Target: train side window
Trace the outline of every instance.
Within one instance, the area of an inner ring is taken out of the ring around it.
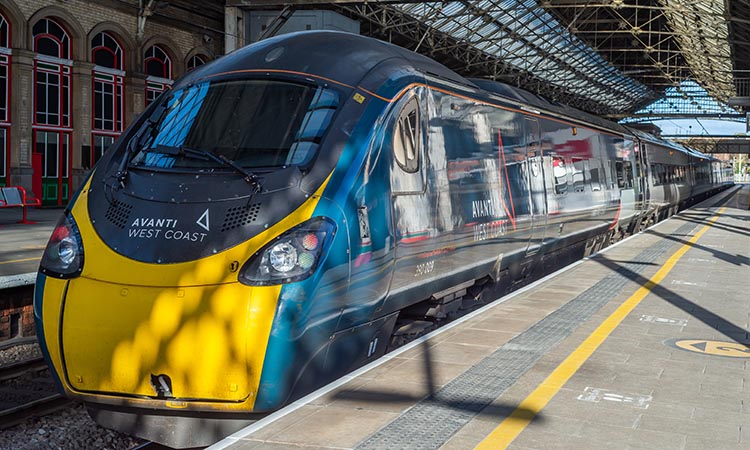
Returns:
[[[633,165],[631,161],[624,160],[622,164],[624,183],[625,189],[632,189],[634,186]]]
[[[553,156],[553,173],[555,181],[555,193],[559,195],[563,195],[567,193],[568,188],[567,175],[567,169],[563,158],[558,156]]]
[[[652,164],[651,169],[653,181],[654,186],[662,185],[666,183],[667,174],[666,171],[666,167],[662,164]]]
[[[666,180],[666,172],[665,167],[661,164],[657,164],[656,167],[657,172],[658,184],[661,185],[665,184]]]
[[[621,189],[625,188],[626,184],[625,183],[624,164],[620,161],[614,161],[614,169],[618,187]]]
[[[393,149],[395,158],[400,167],[405,171],[411,173],[417,172],[419,168],[419,144],[421,139],[420,132],[420,114],[417,98],[412,98],[405,106],[401,112],[397,121],[394,131],[394,144]]]
[[[598,191],[602,190],[602,180],[601,180],[603,172],[600,168],[599,159],[593,159],[588,162],[591,167],[589,173],[590,175],[589,180],[593,191]]]
[[[585,176],[586,168],[585,161],[579,158],[572,158],[573,168],[573,184],[574,192],[584,192],[586,180]]]

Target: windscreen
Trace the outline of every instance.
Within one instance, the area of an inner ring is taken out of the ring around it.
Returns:
[[[256,80],[233,80],[229,81],[207,81],[173,91],[165,101],[166,109],[161,112],[153,125],[139,136],[135,136],[137,153],[131,162],[132,166],[167,168],[197,168],[220,167],[225,158],[243,167],[253,168],[303,165],[312,160],[338,106],[337,92],[318,86],[284,81]]]

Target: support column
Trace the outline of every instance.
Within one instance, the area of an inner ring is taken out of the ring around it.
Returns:
[[[71,147],[72,173],[72,192],[76,191],[88,173],[82,167],[83,152],[90,154],[92,142],[91,137],[93,107],[92,88],[92,74],[93,64],[81,61],[75,61],[73,68],[73,103],[72,116],[74,120]]]
[[[146,75],[140,72],[136,72],[134,73],[128,73],[125,79],[126,102],[125,107],[126,126],[128,126],[145,110],[146,92]]]
[[[244,21],[244,11],[238,7],[226,6],[225,11],[225,54],[242,47],[246,44],[245,40]]]
[[[41,192],[32,192],[32,153],[33,133],[31,125],[34,106],[32,102],[34,86],[33,82],[34,52],[18,48],[13,48],[11,67],[11,90],[10,94],[11,102],[10,153],[10,172],[12,184],[23,186],[30,195],[40,198]]]

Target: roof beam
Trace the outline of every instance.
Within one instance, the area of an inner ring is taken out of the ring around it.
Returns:
[[[287,6],[295,6],[299,7],[329,5],[333,4],[340,5],[352,5],[368,3],[368,0],[226,0],[226,6],[253,8],[263,9],[270,8],[281,8]],[[423,3],[423,0],[369,0],[369,3],[394,4],[395,3]]]

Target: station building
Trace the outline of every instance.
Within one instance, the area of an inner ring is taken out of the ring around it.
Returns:
[[[96,161],[132,120],[177,78],[186,72],[224,53],[223,10],[220,6],[218,14],[199,15],[185,10],[185,17],[146,16],[138,1],[97,0],[1,0],[0,5],[0,186],[22,186],[48,206],[64,206]]]

